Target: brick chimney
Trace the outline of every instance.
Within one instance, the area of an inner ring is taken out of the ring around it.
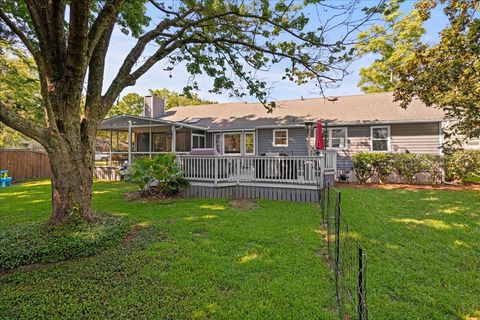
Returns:
[[[164,115],[165,113],[165,109],[166,103],[165,99],[159,98],[154,95],[150,95],[152,96],[145,96],[144,99],[144,112],[143,116],[145,117],[152,118],[158,118]]]

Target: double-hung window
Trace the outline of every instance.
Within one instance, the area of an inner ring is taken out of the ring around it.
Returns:
[[[288,130],[286,129],[275,129],[277,130],[273,130],[273,146],[276,147],[288,147]]]
[[[390,149],[390,141],[391,137],[390,132],[390,126],[375,126],[371,127],[371,150],[374,151],[389,151]]]
[[[347,131],[348,131],[346,127],[342,127],[344,128],[328,128],[328,148],[336,149],[340,149],[347,148]]]

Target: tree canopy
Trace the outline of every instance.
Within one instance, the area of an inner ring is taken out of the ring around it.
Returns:
[[[0,43],[0,101],[10,101],[11,107],[24,117],[32,120],[38,122],[42,121],[42,99],[40,93],[40,87],[34,61],[28,54],[12,45],[9,41],[2,40]],[[7,146],[16,146],[21,142],[28,139],[23,134],[8,127],[0,122],[0,147]]]
[[[394,90],[396,80],[398,76],[396,69],[414,56],[414,50],[420,43],[421,36],[426,32],[423,26],[423,21],[417,9],[405,14],[400,9],[401,0],[391,0],[386,6],[382,16],[383,24],[374,24],[368,30],[359,33],[358,38],[359,42],[355,47],[360,57],[370,54],[377,55],[374,61],[369,67],[362,67],[360,70],[361,79],[358,84],[362,91],[367,93],[378,92],[388,92]]]
[[[443,109],[448,117],[455,120],[448,129],[448,133],[454,137],[476,138],[480,136],[480,19],[478,13],[480,6],[480,0],[451,0],[447,1],[421,1],[416,5],[423,20],[427,20],[430,16],[433,9],[438,5],[444,5],[444,12],[449,20],[449,25],[441,31],[439,42],[433,45],[423,44],[416,47],[413,57],[407,60],[398,68],[399,74],[399,81],[395,88],[395,97],[405,108],[414,99],[418,98],[427,105]]]
[[[111,116],[124,114],[135,115],[139,116],[143,112],[143,108],[144,98],[136,93],[128,93],[119,101],[113,105],[108,114],[108,116]]]

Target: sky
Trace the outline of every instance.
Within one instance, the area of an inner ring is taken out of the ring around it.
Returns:
[[[181,91],[188,82],[190,76],[181,64],[171,73],[163,70],[165,63],[159,62],[137,81],[135,85],[127,88],[122,92],[121,96],[131,92],[135,92],[141,95],[147,95],[149,89],[165,88],[176,91]],[[271,86],[269,100],[284,100],[306,98],[313,98],[321,96],[320,91],[313,83],[299,86],[289,81],[281,80],[284,67],[280,66],[274,66],[267,72],[262,72],[257,75]],[[107,88],[124,60],[130,49],[134,46],[136,39],[125,35],[116,29],[113,34],[111,44],[107,55],[104,87]],[[376,57],[371,55],[360,58],[352,63],[348,69],[348,74],[342,82],[324,90],[326,96],[339,96],[361,94],[361,90],[357,86],[359,79],[359,71],[361,67],[370,65]],[[206,76],[197,76],[196,79],[200,87],[198,93],[201,98],[221,102],[245,101],[256,102],[256,98],[250,96],[240,97],[229,97],[228,93],[219,95],[209,93],[212,81]],[[438,38],[438,32],[444,28],[447,21],[438,7],[433,13],[431,19],[425,24],[426,32],[423,40],[427,42],[435,42]],[[409,12],[413,7],[415,2],[407,0],[401,6],[402,12]],[[316,12],[310,10],[305,13],[311,17],[312,27],[319,23]],[[346,30],[339,28],[329,37],[340,37]],[[362,6],[370,6],[375,3],[375,0],[364,0]],[[147,58],[153,47],[148,48],[143,55]],[[326,12],[326,19],[331,13]],[[338,0],[326,0],[332,2]]]

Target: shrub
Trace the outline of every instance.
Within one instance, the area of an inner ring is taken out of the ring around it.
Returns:
[[[392,161],[392,154],[388,153],[366,152],[360,152],[352,156],[353,167],[358,180],[362,183],[365,183],[374,176],[376,176],[379,182],[383,183],[387,182],[388,176],[393,172]]]
[[[392,163],[393,158],[393,154],[389,153],[373,153],[373,171],[377,178],[379,183],[386,183],[390,174],[392,174],[394,170]]]
[[[466,181],[470,176],[480,174],[480,150],[461,150],[445,156],[445,165],[446,177],[448,180],[452,180],[462,182]]]
[[[130,229],[127,219],[122,217],[110,215],[102,215],[97,217],[97,221],[90,223],[78,220],[59,227],[51,227],[42,222],[33,223],[27,225],[13,226],[6,230],[0,233],[0,269],[11,269],[23,265],[42,263],[50,263],[62,261],[69,259],[89,256],[97,253],[106,248],[118,243],[123,239]]]
[[[424,166],[421,160],[420,155],[414,154],[394,154],[394,165],[395,171],[400,178],[405,180],[407,183],[412,184],[415,182],[415,175],[422,172],[424,170]]]
[[[175,160],[176,156],[172,153],[160,154],[151,158],[145,157],[134,160],[127,173],[126,179],[136,184],[139,188],[140,193],[142,197],[154,195],[167,196],[171,196],[179,194],[181,191],[188,187],[188,181],[184,178],[180,169]]]
[[[425,154],[419,156],[421,163],[421,167],[422,171],[428,174],[430,179],[430,184],[436,184],[441,181],[442,177],[442,173],[444,169],[444,161],[443,156],[439,155],[429,154]]]
[[[373,157],[374,153],[366,152],[361,152],[353,155],[352,160],[353,168],[357,178],[360,183],[364,183],[368,182],[368,180],[372,178],[374,174]]]

